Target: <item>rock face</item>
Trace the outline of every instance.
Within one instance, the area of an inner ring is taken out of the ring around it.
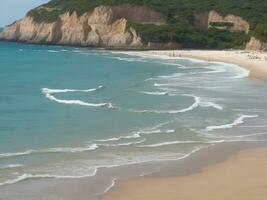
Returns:
[[[227,27],[221,26],[211,26],[211,23],[218,23],[216,22],[223,23],[230,23],[234,26],[229,27],[229,31],[238,32],[243,32],[241,31],[248,33],[250,28],[250,27],[249,23],[242,18],[243,17],[233,15],[229,15],[223,16],[218,13],[219,12],[214,11],[210,11],[208,15],[208,24],[209,28],[213,27],[219,29],[227,29]]]
[[[248,50],[263,51],[267,51],[267,43],[262,42],[255,38],[256,37],[251,37],[250,41],[247,43],[246,48]]]
[[[196,18],[195,24],[198,28],[203,29],[214,28],[222,30],[228,30],[234,32],[243,32],[248,33],[250,28],[250,26],[248,22],[246,21],[241,17],[233,15],[229,15],[223,16],[218,13],[219,12],[213,11],[209,11],[211,12],[199,13],[195,14],[195,18]],[[232,25],[233,26],[226,27],[228,26],[211,25],[214,23],[228,23]]]
[[[117,48],[145,48],[148,46],[143,43],[141,38],[133,28],[127,28],[127,20],[131,20],[143,23],[165,24],[165,20],[161,15],[161,14],[145,6],[134,6],[125,4],[118,6],[101,6],[97,7],[92,11],[79,16],[74,11],[72,14],[68,13],[61,15],[57,21],[52,23],[37,23],[30,17],[26,17],[6,27],[0,35],[0,39],[36,43],[59,44],[87,46],[112,47]]]

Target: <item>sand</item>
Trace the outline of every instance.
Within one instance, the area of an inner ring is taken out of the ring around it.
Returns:
[[[168,51],[151,51],[145,52],[146,54],[161,55],[175,56],[180,57],[184,57],[200,59],[208,61],[216,61],[228,63],[236,64],[249,70],[250,72],[250,77],[267,81],[267,52],[260,52],[238,51],[231,51],[199,50],[176,50],[172,51],[170,50]]]
[[[200,172],[185,176],[171,177],[149,177],[137,178],[118,182],[113,189],[113,190],[103,197],[104,200],[227,200],[267,200],[267,148],[257,148],[255,149],[243,150],[234,154],[226,161],[209,166],[206,167]]]

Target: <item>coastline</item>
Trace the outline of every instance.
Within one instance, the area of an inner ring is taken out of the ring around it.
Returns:
[[[208,61],[224,62],[227,63],[239,65],[239,66],[244,68],[250,71],[250,77],[253,78],[262,80],[267,81],[267,52],[262,52],[244,51],[246,50],[241,51],[235,50],[232,51],[214,50],[161,50],[159,51],[153,51],[141,52],[143,53],[151,55],[164,55],[176,57],[192,58],[197,59]]]
[[[104,195],[102,199],[107,200],[137,200],[145,200],[149,199],[158,200],[174,200],[172,199],[191,200],[195,199],[204,200],[215,200],[231,199],[240,200],[261,199],[267,196],[266,188],[267,182],[263,177],[267,177],[267,159],[261,159],[267,156],[267,151],[266,144],[264,141],[262,146],[258,145],[251,146],[248,144],[242,145],[238,145],[231,144],[228,149],[228,144],[224,144],[202,150],[192,155],[186,159],[178,161],[174,164],[169,165],[169,167],[162,172],[143,177],[132,178],[118,181],[112,189]],[[250,71],[249,77],[258,80],[267,81],[267,52],[233,51],[187,50],[158,50],[156,51],[144,51],[140,53],[152,55],[163,55],[175,57],[198,59],[213,62],[222,62],[231,64],[235,64]],[[248,164],[253,162],[253,166]]]
[[[185,172],[181,172],[177,175],[173,176],[169,175],[164,175],[141,177],[118,181],[113,189],[102,198],[105,200],[118,200],[122,199],[133,200],[145,200],[149,199],[158,200],[170,200],[177,199],[191,200],[195,199],[204,200],[219,200],[228,199],[243,200],[258,199],[260,200],[267,196],[266,188],[267,186],[267,181],[265,177],[267,176],[267,159],[261,159],[267,156],[267,147],[247,148],[244,147],[231,153],[225,158],[220,158],[224,161],[218,160],[211,164],[207,164],[202,168],[193,172],[189,169],[184,169]],[[253,166],[249,164],[253,162]]]

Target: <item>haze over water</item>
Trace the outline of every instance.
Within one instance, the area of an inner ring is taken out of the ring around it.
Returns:
[[[136,163],[163,160],[177,160],[182,159],[201,149],[223,142],[266,141],[267,107],[266,87],[263,82],[249,79],[247,71],[234,65],[219,63],[212,63],[190,59],[175,58],[164,56],[150,56],[135,52],[116,52],[101,50],[84,49],[55,46],[40,46],[1,42],[0,48],[0,188],[24,183],[26,179],[46,178],[51,179],[68,179],[86,177],[98,177],[97,170],[101,167],[113,167]]]

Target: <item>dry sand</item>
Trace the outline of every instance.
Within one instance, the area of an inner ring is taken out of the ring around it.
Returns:
[[[113,190],[106,195],[103,199],[106,200],[227,200],[267,200],[267,148],[258,148],[254,149],[244,150],[232,155],[229,159],[224,162],[206,167],[200,172],[188,176],[168,177],[151,177],[137,178],[118,182]]]
[[[216,51],[210,50],[212,51],[206,50],[175,50],[173,51],[169,50],[167,51],[149,51],[144,53],[148,54],[159,55],[164,55],[180,57],[184,57],[200,59],[208,61],[216,61],[228,63],[236,64],[249,70],[250,72],[250,77],[263,80],[267,80],[267,52],[260,52],[238,51]]]

